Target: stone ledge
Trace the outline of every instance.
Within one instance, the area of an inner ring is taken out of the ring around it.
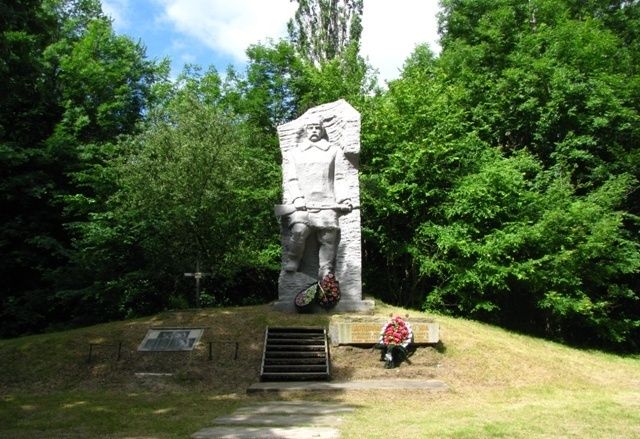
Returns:
[[[442,381],[438,380],[393,379],[385,379],[383,380],[359,380],[339,382],[260,382],[252,384],[247,390],[247,394],[252,394],[278,392],[323,391],[370,391],[375,390],[386,391],[390,390],[431,391],[443,391],[448,390],[448,386]]]
[[[372,314],[375,306],[375,301],[370,299],[365,299],[363,300],[340,300],[334,308],[326,310],[318,305],[314,306],[311,312],[314,313],[326,313],[330,314],[351,313]],[[284,312],[297,313],[297,312],[292,300],[279,300],[272,303],[273,308],[278,311]]]
[[[384,318],[368,316],[333,316],[329,326],[329,338],[333,346],[344,345],[372,345],[378,343],[381,329],[388,320],[388,318]],[[407,319],[410,324],[414,335],[413,343],[418,345],[431,344],[437,344],[440,340],[440,331],[439,324],[428,318],[411,318]]]
[[[219,427],[205,428],[190,436],[194,439],[254,439],[258,438],[263,439],[338,439],[341,433],[336,428],[330,427],[262,427],[240,426],[242,427]]]

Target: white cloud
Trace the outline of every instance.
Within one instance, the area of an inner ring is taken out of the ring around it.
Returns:
[[[101,0],[102,5],[102,9],[105,14],[113,19],[113,25],[115,30],[122,31],[130,26],[130,21],[127,17],[129,12],[129,0]]]
[[[246,62],[245,52],[248,46],[271,38],[276,39],[286,35],[286,23],[293,15],[297,6],[296,2],[288,0],[154,0],[164,10],[162,20],[169,23],[180,34],[189,36],[196,39],[215,51],[231,57],[237,62]],[[437,0],[397,0],[390,2],[383,0],[365,0],[364,7],[362,45],[362,53],[379,72],[382,80],[396,79],[404,62],[418,44],[428,43],[434,52],[439,52],[436,14],[439,8]],[[107,3],[116,4],[125,3],[130,0],[108,0]]]
[[[245,52],[248,46],[270,38],[277,38],[286,34],[286,24],[295,11],[296,4],[288,0],[157,0],[164,8],[164,19],[172,24],[178,32],[195,38],[214,50],[231,56],[238,61],[246,60]]]
[[[418,44],[427,43],[435,53],[439,53],[440,47],[438,43],[437,24],[436,14],[439,9],[438,2],[434,0],[396,0],[392,3],[379,0],[370,0],[364,2],[363,25],[363,33],[361,43],[361,53],[368,58],[370,63],[379,70],[381,79],[388,80],[397,78],[404,62],[413,51]]]

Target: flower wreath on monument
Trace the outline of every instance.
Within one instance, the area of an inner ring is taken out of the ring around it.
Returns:
[[[302,313],[311,311],[314,303],[318,304],[322,307],[328,310],[336,305],[340,299],[341,295],[338,281],[333,273],[328,273],[321,281],[310,285],[295,296],[294,303],[297,310]]]
[[[381,361],[385,361],[385,368],[392,368],[398,366],[402,361],[407,359],[409,355],[408,349],[413,340],[413,334],[410,323],[399,316],[393,317],[391,314],[391,318],[383,326],[381,330],[377,347],[382,350]]]

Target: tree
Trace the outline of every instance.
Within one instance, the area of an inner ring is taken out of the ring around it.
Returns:
[[[178,80],[159,103],[150,110],[142,132],[124,139],[116,146],[118,153],[102,171],[112,175],[117,188],[106,201],[103,210],[95,210],[88,221],[75,223],[76,239],[71,281],[58,296],[77,306],[75,314],[89,316],[93,321],[141,314],[173,307],[196,306],[192,285],[182,274],[193,271],[196,264],[214,275],[203,282],[204,291],[201,304],[208,305],[239,303],[271,297],[278,253],[275,220],[270,213],[277,195],[277,164],[256,140],[265,135],[231,113],[221,104],[220,79],[214,70],[201,75],[190,67]]]
[[[459,102],[465,90],[461,85],[449,85],[441,80],[444,75],[428,47],[424,45],[418,47],[406,62],[402,79],[390,83],[388,92],[374,98],[363,113],[361,178],[362,186],[364,261],[366,287],[379,297],[404,306],[419,307],[433,280],[421,275],[416,255],[430,250],[419,247],[414,240],[416,231],[422,224],[441,221],[441,206],[458,178],[476,170],[483,151],[491,147],[479,139],[466,120],[466,112]]]
[[[443,51],[437,60],[422,46],[407,61],[400,79],[389,84],[389,92],[376,97],[363,116],[363,208],[365,255],[377,269],[366,272],[366,285],[394,302],[468,316],[567,341],[635,350],[640,323],[638,222],[637,218],[638,136],[637,68],[631,61],[639,56],[634,24],[638,4],[617,2],[591,10],[581,2],[554,0],[519,2],[510,0],[469,2],[446,0],[441,20]]]
[[[58,112],[51,85],[41,53],[54,39],[56,18],[37,1],[6,2],[0,3],[2,12],[0,21],[0,130],[0,219],[2,226],[0,233],[0,276],[3,280],[0,289],[0,319],[3,323],[0,334],[18,331],[22,322],[29,318],[38,321],[46,308],[30,297],[39,295],[46,284],[42,278],[42,268],[60,263],[61,256],[55,239],[61,232],[60,223],[56,221],[58,211],[51,206],[48,198],[54,185],[49,173],[51,158],[41,143],[50,133],[57,120]]]
[[[349,47],[353,45],[359,48],[359,43],[362,31],[363,0],[297,0],[298,6],[294,18],[288,22],[289,37],[299,53],[317,67],[337,58],[341,58],[347,51]]]
[[[2,5],[4,26],[0,48],[3,52],[0,121],[0,156],[3,165],[2,204],[1,266],[0,275],[3,279],[0,333],[4,335],[39,329],[66,317],[66,311],[55,308],[54,285],[57,271],[67,263],[71,236],[63,224],[67,221],[77,220],[88,211],[66,203],[71,194],[77,201],[87,194],[88,185],[77,186],[72,174],[94,165],[91,153],[119,135],[133,131],[141,117],[149,95],[149,85],[156,80],[157,65],[144,60],[144,49],[126,38],[115,36],[108,20],[101,12],[99,2],[94,0],[55,0],[46,2],[20,1]]]
[[[639,143],[637,94],[639,85],[636,59],[638,55],[637,20],[640,6],[635,2],[595,2],[548,1],[462,2],[454,0],[445,2],[440,24],[444,33],[442,61],[451,73],[449,80],[467,84],[468,93],[464,105],[469,108],[469,116],[483,139],[507,149],[516,149],[525,146],[548,165],[557,165],[572,173],[576,186],[589,190],[603,183],[609,175],[627,172],[638,177],[638,159],[634,146]]]
[[[567,177],[543,171],[540,162],[524,151],[509,157],[486,156],[479,170],[460,179],[443,206],[444,218],[437,223],[423,223],[416,232],[415,241],[421,274],[438,280],[425,302],[427,308],[443,309],[531,332],[578,343],[597,340],[602,344],[619,345],[631,344],[638,327],[638,318],[634,310],[637,297],[633,289],[632,275],[640,270],[640,248],[623,225],[628,215],[619,209],[634,181],[628,176],[615,177],[587,196],[579,196]]]
[[[275,43],[251,45],[247,50],[247,54],[249,61],[244,76],[232,70],[227,74],[225,95],[224,100],[236,113],[245,115],[252,124],[273,135],[277,126],[295,118],[301,112],[300,103],[302,98],[307,92],[309,86],[306,76],[305,68],[302,61],[289,42],[282,40]]]
[[[374,89],[376,84],[371,68],[359,54],[362,26],[363,0],[305,0],[298,2],[298,8],[293,19],[288,24],[289,38],[305,68],[306,87],[300,98],[301,112],[311,107],[342,98],[350,101],[357,108]]]

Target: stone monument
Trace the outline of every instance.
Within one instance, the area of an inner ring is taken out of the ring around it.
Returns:
[[[282,235],[282,268],[279,278],[279,298],[274,305],[277,309],[294,311],[294,296],[330,273],[339,281],[341,296],[340,300],[332,310],[336,312],[361,312],[372,311],[374,304],[372,300],[363,300],[361,276],[361,245],[358,158],[360,150],[360,114],[344,100],[314,107],[295,120],[277,127],[283,160],[283,204],[276,207],[276,214],[280,219]]]

